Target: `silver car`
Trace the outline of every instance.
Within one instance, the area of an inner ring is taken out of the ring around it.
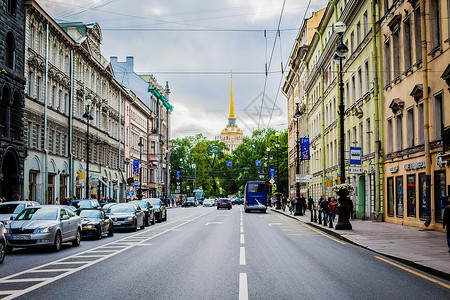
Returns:
[[[65,242],[72,242],[72,246],[80,246],[81,234],[82,230],[80,217],[76,215],[70,210],[61,205],[47,205],[43,206],[36,206],[24,209],[16,217],[12,222],[6,225],[6,233],[5,235],[7,242],[6,252],[12,251],[13,247],[20,247],[20,248],[41,246],[45,247],[49,247],[55,252],[61,250],[61,244]]]
[[[18,213],[20,213],[23,209],[28,207],[40,205],[38,202],[32,201],[12,201],[8,202],[0,203],[0,223],[6,224],[10,222],[11,221],[11,217],[16,217]]]
[[[4,233],[6,232],[6,228],[4,227],[2,223],[0,223],[0,264],[2,264],[4,260],[6,251],[6,239]]]

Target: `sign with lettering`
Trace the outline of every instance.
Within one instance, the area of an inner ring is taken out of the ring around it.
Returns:
[[[300,139],[301,149],[301,160],[309,160],[310,158],[310,145],[309,138],[302,138]]]
[[[361,165],[362,155],[362,151],[361,147],[350,147],[350,165]]]
[[[416,162],[407,164],[404,165],[404,169],[407,170],[414,170],[422,168],[425,168],[426,164],[425,161],[418,161],[420,162]]]
[[[395,173],[398,172],[398,168],[399,170],[398,166],[392,166],[394,167],[390,167],[389,170],[391,173]]]

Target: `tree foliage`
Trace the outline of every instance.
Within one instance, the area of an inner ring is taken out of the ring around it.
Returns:
[[[224,143],[216,140],[208,140],[201,134],[173,140],[173,151],[171,155],[171,192],[174,193],[177,185],[177,171],[181,171],[182,194],[191,194],[195,186],[195,178],[199,189],[201,186],[209,197],[219,196],[222,190],[222,196],[243,193],[245,182],[259,180],[269,181],[269,168],[277,169],[277,149],[275,145],[277,138],[275,129],[270,129],[255,130],[250,137],[244,137],[243,142],[236,150],[229,154]],[[278,149],[278,176],[275,177],[278,191],[287,194],[288,190],[288,151],[287,144],[288,140],[287,131],[282,131],[278,138],[280,145]],[[256,165],[257,160],[261,160],[261,166]],[[228,161],[232,161],[232,166],[227,166]]]

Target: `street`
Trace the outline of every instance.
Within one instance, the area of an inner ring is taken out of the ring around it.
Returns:
[[[243,206],[233,206],[232,210],[219,210],[215,208],[195,207],[169,209],[167,221],[136,232],[117,232],[114,237],[99,240],[89,239],[83,240],[80,247],[64,246],[60,252],[54,253],[38,249],[14,250],[0,267],[0,298],[7,299],[90,299],[94,298],[115,299],[343,299],[416,299],[422,298],[448,299],[450,283],[397,263],[393,266],[387,258],[339,240],[286,216],[270,211],[265,214],[243,212]]]

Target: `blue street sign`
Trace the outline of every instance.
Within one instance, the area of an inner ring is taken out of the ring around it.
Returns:
[[[270,170],[270,179],[275,179],[275,170],[276,169],[272,168]]]
[[[227,166],[232,166],[232,161],[227,161]]]
[[[139,187],[139,179],[134,179],[134,187],[137,188]]]
[[[309,160],[310,158],[310,147],[309,138],[302,138],[300,139],[301,147],[301,160]]]
[[[130,196],[130,197],[134,195],[134,191],[127,191],[128,196]]]
[[[140,174],[139,173],[139,160],[135,159],[137,160],[133,160],[133,173],[136,175]]]
[[[178,180],[180,180],[181,175],[181,171],[177,171],[176,175],[177,173],[176,178]]]
[[[256,160],[256,166],[261,166],[261,160]]]
[[[129,165],[129,161],[124,161],[125,166],[126,165]]]
[[[361,165],[362,155],[362,151],[361,147],[350,147],[350,165]]]

